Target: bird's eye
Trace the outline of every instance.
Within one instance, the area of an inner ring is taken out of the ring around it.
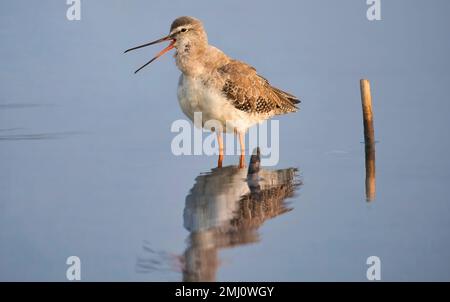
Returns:
[[[182,32],[186,32],[188,30],[186,28],[182,28],[181,31]]]

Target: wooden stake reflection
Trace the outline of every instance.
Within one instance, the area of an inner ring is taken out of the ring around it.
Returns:
[[[374,143],[372,144],[365,144],[365,161],[366,177],[365,181],[366,193],[366,200],[369,202],[374,200],[375,199],[376,191],[376,177],[375,154],[375,145]]]

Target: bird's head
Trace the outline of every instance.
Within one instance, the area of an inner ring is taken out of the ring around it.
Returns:
[[[155,57],[135,71],[136,73],[170,50],[176,48],[178,52],[189,53],[192,48],[197,48],[202,47],[208,44],[206,32],[201,21],[195,18],[187,16],[176,18],[172,23],[170,29],[170,33],[166,36],[157,40],[126,50],[125,53],[134,50],[148,46],[166,41],[170,41],[170,44],[156,55]]]

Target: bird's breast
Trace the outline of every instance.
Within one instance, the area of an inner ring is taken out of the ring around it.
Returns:
[[[186,114],[192,121],[195,112],[201,112],[202,107],[202,103],[204,103],[204,89],[203,85],[200,80],[190,77],[185,76],[182,74],[179,79],[178,90],[178,100],[181,108],[184,114]]]
[[[222,91],[212,84],[215,81],[206,81],[199,77],[192,77],[181,74],[178,86],[178,100],[183,113],[193,121],[195,112],[201,112],[202,120],[202,126],[208,121],[218,121],[227,132],[232,132],[235,128],[239,131],[244,131],[262,119],[235,108],[222,92]]]
[[[192,77],[181,74],[178,87],[178,100],[183,111],[192,121],[195,112],[201,112],[203,120],[217,119],[222,120],[220,113],[224,106],[227,102],[220,90],[217,89],[211,85],[201,77]]]

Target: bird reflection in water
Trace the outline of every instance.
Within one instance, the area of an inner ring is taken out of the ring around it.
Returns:
[[[157,271],[165,271],[172,267],[172,271],[182,272],[183,281],[215,281],[217,271],[221,263],[218,254],[221,249],[234,247],[257,242],[260,240],[258,232],[259,227],[267,220],[292,210],[286,202],[287,198],[292,197],[301,184],[298,175],[298,170],[294,168],[275,170],[268,170],[260,168],[260,155],[259,147],[251,158],[248,171],[237,166],[230,166],[213,169],[210,173],[201,174],[196,178],[195,183],[187,196],[183,215],[184,221],[184,226],[190,233],[187,239],[187,246],[183,254],[179,256],[160,251],[155,251],[144,245],[144,250],[151,251],[152,259],[142,257],[138,259],[137,266],[139,272]]]
[[[260,156],[258,148],[256,154],[252,155],[248,171],[234,166],[213,169],[210,173],[199,175],[186,200],[184,212],[184,226],[190,233],[187,242],[187,247],[181,259],[183,277],[183,281],[215,281],[218,268],[220,264],[218,253],[220,249],[258,242],[259,238],[258,228],[267,220],[292,210],[286,203],[286,199],[293,196],[295,191],[301,184],[297,176],[297,169],[293,168],[272,171],[260,168]]]

